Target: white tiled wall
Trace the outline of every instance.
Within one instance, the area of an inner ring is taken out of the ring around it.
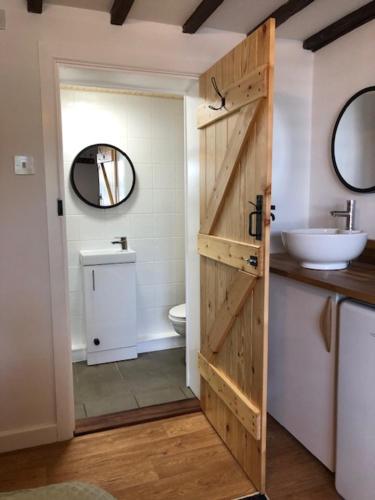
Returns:
[[[181,99],[62,89],[61,94],[63,131],[66,213],[68,248],[71,326],[73,349],[84,346],[82,286],[79,259],[79,250],[112,247],[111,240],[116,236],[126,235],[129,239],[129,244],[137,253],[137,307],[138,339],[143,340],[173,332],[167,316],[169,307],[184,302],[185,287],[184,264],[184,190],[183,103]],[[131,198],[117,208],[103,210],[87,206],[76,197],[69,184],[69,174],[72,161],[77,153],[88,145],[101,142],[111,144],[125,151],[133,161],[136,173],[136,186]]]

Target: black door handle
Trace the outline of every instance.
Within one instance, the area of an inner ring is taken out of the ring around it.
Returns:
[[[276,206],[275,205],[271,205],[271,219],[273,221],[275,221],[275,217],[276,218],[274,213],[272,213],[273,210],[276,210]]]
[[[262,240],[263,212],[263,195],[257,195],[256,199],[256,203],[250,202],[256,209],[249,214],[249,235],[256,238],[256,240]],[[254,222],[254,215],[255,217],[255,231],[253,226]]]

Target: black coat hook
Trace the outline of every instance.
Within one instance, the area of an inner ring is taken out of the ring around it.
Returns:
[[[218,107],[217,107],[210,105],[208,107],[213,110],[220,110],[225,107],[225,105],[226,101],[225,96],[223,96],[218,87],[215,77],[213,77],[215,76],[211,77],[211,82],[214,89],[218,96],[220,97],[221,101],[221,105]]]

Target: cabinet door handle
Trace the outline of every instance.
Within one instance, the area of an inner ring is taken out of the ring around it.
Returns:
[[[320,327],[326,347],[327,352],[329,353],[331,352],[332,342],[332,297],[328,297],[320,317]]]
[[[96,290],[95,279],[95,272],[96,271],[92,270],[92,288],[94,292]]]

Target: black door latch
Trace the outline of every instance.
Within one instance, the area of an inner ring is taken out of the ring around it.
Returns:
[[[256,199],[256,203],[248,202],[256,208],[249,215],[249,235],[256,238],[256,240],[262,240],[263,216],[263,195],[257,195]],[[271,220],[274,221],[275,219],[275,214],[271,212]],[[271,211],[276,209],[276,205],[271,205]],[[255,218],[255,231],[254,228],[254,216]]]
[[[263,195],[257,195],[256,199],[256,203],[250,202],[255,208],[255,211],[250,212],[249,217],[249,235],[256,238],[256,240],[262,240],[263,210]],[[253,226],[254,222],[254,216],[255,218],[255,231]]]

